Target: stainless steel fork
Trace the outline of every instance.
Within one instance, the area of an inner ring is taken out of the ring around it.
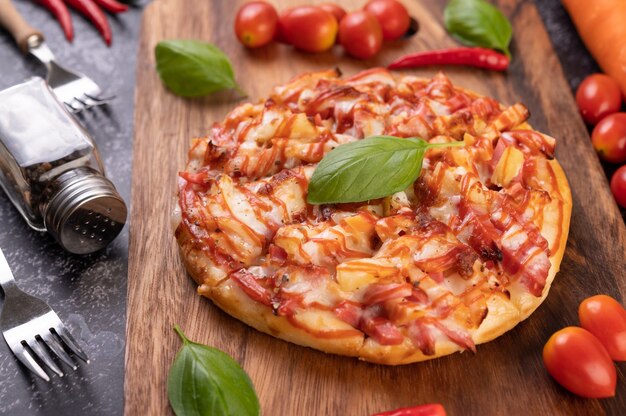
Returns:
[[[88,357],[73,338],[68,330],[48,304],[41,300],[24,292],[17,287],[13,275],[1,249],[0,250],[0,284],[5,296],[2,310],[0,314],[0,328],[7,343],[14,354],[27,368],[46,381],[50,380],[47,374],[38,363],[35,357],[56,374],[62,377],[64,373],[52,359],[50,352],[73,369],[77,369],[76,364],[68,354],[63,345],[67,346],[76,356],[88,363]]]
[[[24,20],[16,9],[11,0],[0,0],[0,25],[6,28],[13,36],[21,50],[25,53],[30,53],[42,62],[47,67],[47,81],[57,96],[74,114],[91,107],[106,104],[115,97],[103,98],[102,90],[93,80],[78,72],[69,70],[58,64],[53,54],[46,44],[43,35]]]
[[[53,54],[44,41],[44,37],[39,34],[33,34],[27,40],[28,48],[28,52],[34,56],[46,66],[47,70],[47,81],[49,85],[53,90],[58,99],[64,103],[72,113],[77,113],[87,108],[106,104],[111,101],[114,97],[102,98],[102,90],[93,80],[81,73],[68,70],[57,63]]]

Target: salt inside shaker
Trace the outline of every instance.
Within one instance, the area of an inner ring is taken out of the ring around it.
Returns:
[[[0,92],[0,185],[31,228],[40,231],[48,231],[66,251],[78,254],[92,253],[103,248],[117,236],[125,224],[127,213],[126,205],[114,186],[104,175],[104,168],[95,143],[85,129],[71,116],[57,99],[44,80],[38,77]]]

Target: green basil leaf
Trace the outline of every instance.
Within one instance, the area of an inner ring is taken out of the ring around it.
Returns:
[[[338,146],[324,157],[317,166],[309,183],[307,201],[312,204],[361,202],[384,197],[405,189],[415,181],[420,173],[424,154],[427,149],[435,147],[464,145],[464,142],[432,144],[418,138],[403,139],[391,136],[373,136],[362,140]]]
[[[215,415],[234,416],[258,416],[260,412],[259,402],[250,379],[237,362],[228,355],[220,350],[189,341],[177,325],[174,328],[183,342],[183,346],[178,353],[168,375],[168,396],[170,404],[177,416],[211,416]]]
[[[498,8],[484,0],[451,0],[446,7],[444,11],[444,21],[447,31],[462,43],[467,45],[484,47],[501,51],[510,58],[509,46],[512,36],[512,26],[508,20]]]
[[[232,66],[227,56],[217,47],[208,43],[192,40],[166,40],[158,43],[155,50],[157,70],[164,84],[175,94],[186,97],[196,97],[206,95],[229,88],[240,89],[235,81]]]

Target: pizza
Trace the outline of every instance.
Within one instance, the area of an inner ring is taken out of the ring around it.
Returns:
[[[554,157],[555,139],[535,130],[527,122],[529,111],[521,103],[507,107],[492,99],[455,86],[441,73],[431,79],[393,75],[384,69],[373,69],[345,78],[333,70],[304,74],[274,89],[268,99],[236,106],[221,123],[215,123],[208,136],[192,140],[187,166],[178,176],[178,197],[174,214],[175,232],[182,258],[201,295],[206,296],[227,313],[262,332],[296,344],[377,363],[393,365],[416,362],[466,350],[476,351],[476,346],[502,335],[528,316],[542,303],[558,270],[566,244],[571,211],[571,194],[564,172]],[[312,205],[307,203],[308,183],[319,161],[335,147],[376,135],[419,137],[433,144],[464,140],[465,146],[427,150],[419,178],[405,190],[383,198],[359,203]]]

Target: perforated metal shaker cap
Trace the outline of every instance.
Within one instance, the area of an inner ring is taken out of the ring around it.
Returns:
[[[88,254],[99,250],[107,246],[121,231],[127,218],[127,206],[111,182],[102,175],[92,169],[76,169],[64,173],[57,178],[49,200],[45,207],[44,220],[47,229],[64,249],[74,254]]]

